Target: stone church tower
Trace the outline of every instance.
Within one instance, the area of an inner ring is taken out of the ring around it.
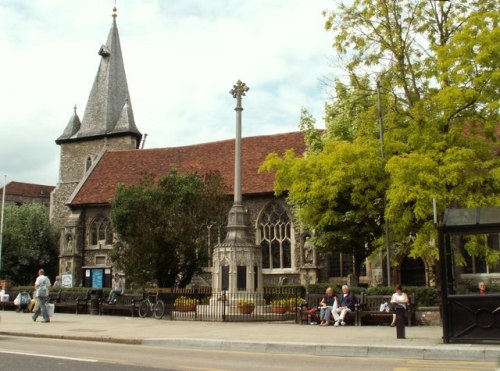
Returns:
[[[72,211],[67,205],[72,196],[81,186],[100,156],[108,149],[138,149],[143,136],[136,127],[126,78],[116,20],[116,6],[112,14],[113,19],[106,43],[100,47],[98,53],[101,58],[100,64],[90,93],[84,115],[81,121],[75,110],[62,134],[56,141],[60,148],[60,167],[58,184],[51,197],[51,219],[61,229],[60,248],[60,272],[73,272],[74,282],[80,282],[80,276],[82,261],[82,245],[84,237],[80,221],[81,215]]]

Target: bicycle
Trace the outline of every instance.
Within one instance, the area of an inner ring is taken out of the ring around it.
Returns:
[[[165,304],[159,297],[159,292],[153,295],[147,294],[147,297],[140,304],[138,311],[139,317],[144,318],[152,314],[156,319],[161,319],[165,312]]]

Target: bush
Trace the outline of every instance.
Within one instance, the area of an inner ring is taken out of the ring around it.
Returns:
[[[174,306],[185,306],[196,305],[198,302],[199,301],[195,298],[190,298],[185,296],[181,296],[177,298],[176,298],[174,302]]]
[[[415,286],[410,286],[402,288],[408,294],[414,295],[415,304],[418,306],[440,306],[441,301],[440,298],[440,293],[439,289],[435,287]],[[363,291],[368,295],[392,295],[394,292],[394,287],[380,286],[372,287],[367,288],[361,287],[350,287],[350,291],[358,297]],[[324,293],[328,287],[332,287],[336,295],[341,294],[341,286],[335,286],[334,284],[321,283],[309,286],[309,293],[325,294]],[[491,288],[489,292],[494,292]]]
[[[478,280],[473,280],[475,281],[468,281],[464,282],[464,284],[456,289],[457,294],[467,294],[478,293]],[[487,284],[487,292],[490,293],[500,293],[500,285],[491,284]]]
[[[334,290],[335,295],[338,295],[342,293],[342,287],[343,283],[317,283],[319,284],[310,285],[309,288],[309,293],[314,294],[324,294],[327,288],[330,287]],[[350,287],[349,288],[351,293],[352,293],[357,296],[361,294],[361,292],[365,292],[368,290],[367,289],[363,287],[352,286]]]
[[[290,304],[290,300],[287,298],[281,298],[279,299],[275,299],[270,302],[271,305],[274,306],[287,306],[287,308]]]
[[[414,301],[417,307],[420,306],[440,306],[440,294],[439,290],[435,287],[415,286],[409,286],[407,287],[403,287],[403,291],[414,296]],[[392,295],[394,292],[394,287],[380,286],[378,287],[371,287],[365,290],[368,295]]]
[[[245,299],[239,299],[237,302],[237,306],[241,307],[242,306],[254,306],[255,304],[253,300]]]

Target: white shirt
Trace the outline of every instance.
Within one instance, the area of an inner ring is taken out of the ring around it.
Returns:
[[[38,295],[39,287],[44,283],[47,289],[47,297],[49,293],[49,288],[51,284],[49,278],[44,275],[39,275],[36,280],[35,283],[35,287],[37,288],[35,293],[35,297],[36,297],[40,296]]]
[[[407,295],[403,292],[400,294],[398,294],[397,292],[393,294],[391,300],[392,303],[396,303],[406,308],[406,304],[408,301]]]

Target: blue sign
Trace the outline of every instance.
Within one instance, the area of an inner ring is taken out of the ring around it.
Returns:
[[[104,279],[103,270],[104,269],[92,269],[91,272],[92,288],[103,288]]]

